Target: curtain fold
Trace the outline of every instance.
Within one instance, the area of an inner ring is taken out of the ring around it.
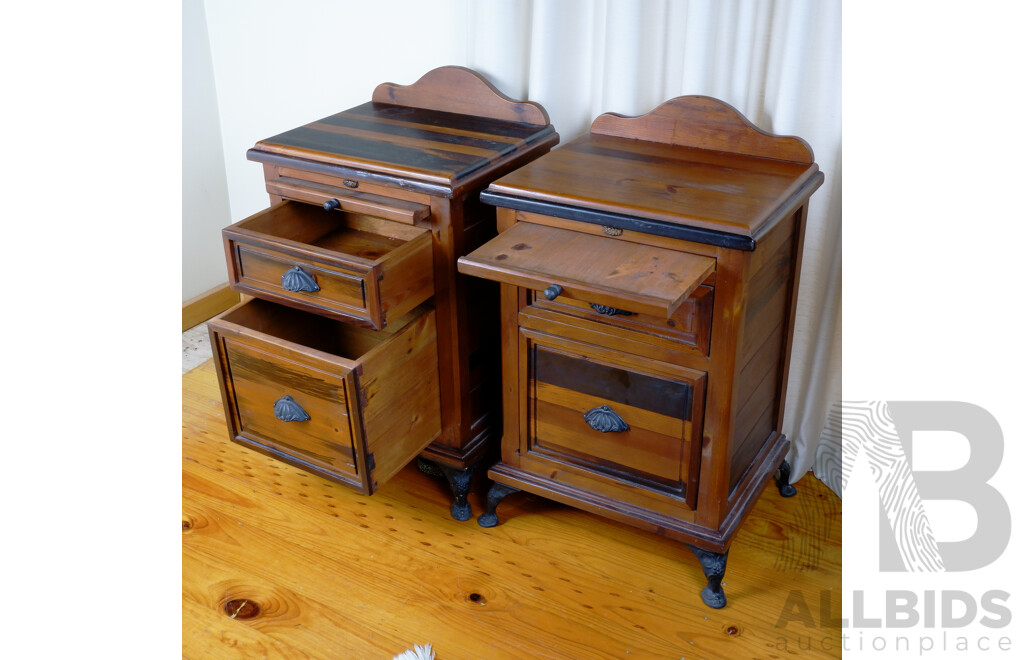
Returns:
[[[592,120],[605,111],[637,116],[676,96],[695,94],[711,96],[731,104],[762,130],[785,135],[797,135],[809,141],[826,180],[810,202],[784,429],[794,444],[789,456],[795,480],[813,468],[822,473],[840,451],[834,437],[821,438],[829,408],[840,399],[841,351],[841,0],[494,0],[469,3],[468,65],[490,77],[506,94],[542,103],[565,143],[589,130]]]

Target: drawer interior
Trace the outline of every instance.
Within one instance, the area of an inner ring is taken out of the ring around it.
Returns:
[[[340,211],[329,211],[307,204],[285,203],[273,208],[270,212],[256,215],[241,223],[238,227],[273,238],[308,245],[370,261],[379,260],[409,241],[423,234],[424,230],[363,214]]]
[[[384,343],[408,321],[415,313],[408,314],[383,330],[376,331],[348,324],[315,314],[258,299],[254,299],[220,316],[222,320],[256,332],[349,360],[356,360]]]

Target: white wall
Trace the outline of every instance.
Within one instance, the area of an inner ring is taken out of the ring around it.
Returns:
[[[183,185],[183,199],[206,196],[218,178],[226,183],[225,198],[213,214],[186,202],[183,223],[183,300],[227,280],[219,233],[221,228],[268,206],[261,165],[246,160],[245,153],[259,140],[368,101],[374,88],[383,81],[409,85],[430,69],[447,64],[466,65],[468,0],[395,0],[368,2],[313,0],[186,0],[183,30],[186,36],[183,72],[186,112],[183,128],[183,152],[198,156],[187,161]],[[202,58],[203,44],[198,42],[205,23],[210,59]],[[215,87],[199,84],[212,76]],[[220,138],[212,136],[215,124],[219,126]],[[210,258],[212,244],[218,256]]]
[[[220,230],[230,217],[222,140],[208,34],[202,0],[184,0],[182,8],[182,299],[186,300],[206,291],[226,280],[226,266],[220,239]]]

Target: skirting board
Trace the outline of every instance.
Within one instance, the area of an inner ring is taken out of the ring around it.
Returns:
[[[183,332],[210,319],[240,302],[240,294],[230,289],[229,284],[226,282],[183,303],[182,308]]]

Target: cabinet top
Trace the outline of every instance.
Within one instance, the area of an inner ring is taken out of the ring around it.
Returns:
[[[543,108],[537,104],[509,99],[473,71],[459,67],[441,67],[426,74],[408,87],[385,82],[376,88],[371,101],[258,142],[248,155],[251,160],[268,161],[277,156],[368,171],[444,186],[449,186],[539,141],[558,140]]]
[[[690,96],[670,100],[646,115],[631,118],[609,113],[596,118],[589,133],[493,182],[481,198],[492,204],[738,248],[753,249],[756,239],[782,216],[796,210],[824,180],[808,145],[800,138],[770,135],[756,128],[731,106],[709,97]]]

